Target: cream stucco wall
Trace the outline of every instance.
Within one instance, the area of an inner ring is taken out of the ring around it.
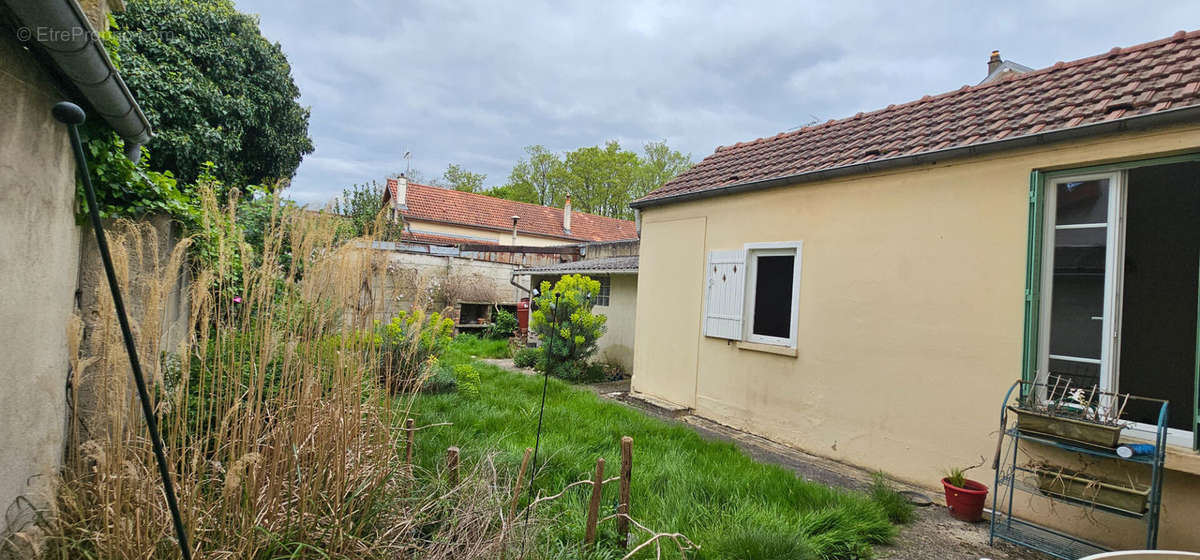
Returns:
[[[4,335],[0,343],[0,402],[0,512],[0,540],[7,530],[21,530],[31,517],[25,503],[15,501],[22,495],[38,508],[48,507],[54,474],[62,455],[66,417],[66,384],[68,369],[67,324],[73,309],[79,254],[79,231],[74,222],[74,165],[65,128],[50,117],[51,105],[65,97],[9,33],[0,34],[0,138],[0,324]]]
[[[417,233],[449,234],[463,236],[469,236],[475,239],[463,239],[463,243],[495,242],[501,245],[512,245],[512,231],[500,231],[427,221],[408,219],[411,229]],[[570,240],[536,236],[519,232],[516,245],[533,246],[544,246],[571,245],[579,242]]]
[[[637,298],[637,274],[614,274],[610,276],[610,291],[609,306],[594,306],[594,313],[605,314],[607,331],[598,343],[597,358],[612,363],[619,364],[624,371],[631,372],[633,368],[636,306]]]
[[[610,285],[609,305],[594,305],[593,313],[606,315],[606,332],[597,343],[597,349],[594,359],[619,365],[627,373],[633,372],[634,363],[635,324],[638,282],[636,274],[608,274]],[[537,275],[532,277],[531,286],[538,287],[543,280],[553,284],[560,279],[560,275]],[[595,278],[601,275],[586,275]]]
[[[1034,149],[644,209],[633,391],[695,408],[697,414],[826,456],[888,473],[933,488],[946,466],[974,464],[994,451],[1000,401],[1009,385],[1021,375],[1028,177],[1032,169],[1062,168],[1200,150],[1200,127],[1186,127]],[[795,357],[757,352],[702,334],[704,260],[708,250],[741,249],[746,242],[804,241],[798,317],[798,349]],[[1160,546],[1200,549],[1200,532],[1194,530],[1194,519],[1200,516],[1200,477],[1173,470],[1167,477]],[[1099,515],[1075,518],[1078,511],[1061,505],[1053,511],[1032,502],[1021,504],[1100,541],[1120,546],[1136,545],[1140,525]],[[975,471],[976,477],[990,483],[992,473]]]

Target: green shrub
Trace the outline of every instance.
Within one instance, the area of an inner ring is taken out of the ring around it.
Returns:
[[[497,309],[493,317],[493,321],[491,325],[485,329],[485,337],[492,339],[507,339],[513,336],[518,327],[518,320],[515,315],[502,309]]]
[[[530,328],[541,339],[542,353],[542,369],[557,377],[570,380],[581,379],[586,359],[596,352],[598,339],[606,332],[606,316],[592,313],[592,306],[600,288],[600,283],[585,276],[576,274],[562,277],[553,287],[547,282],[542,282],[539,295],[536,299],[536,309],[532,314]]]
[[[379,376],[394,392],[413,385],[420,376],[432,371],[437,360],[450,344],[454,324],[452,319],[442,317],[440,313],[434,312],[427,317],[422,311],[401,312],[381,329]]]
[[[608,377],[604,364],[597,362],[593,362],[585,365],[581,368],[580,377],[580,381],[591,383],[606,381]]]
[[[525,368],[532,367],[536,365],[540,359],[541,353],[540,349],[536,348],[522,348],[513,355],[514,367]]]
[[[479,372],[470,364],[459,364],[454,367],[454,377],[460,394],[465,397],[473,399],[478,397],[480,393],[481,380]]]

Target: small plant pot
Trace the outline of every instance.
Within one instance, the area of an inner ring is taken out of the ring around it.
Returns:
[[[969,522],[979,522],[982,518],[982,513],[988,492],[988,487],[978,482],[969,479],[965,481],[965,488],[954,486],[945,477],[942,481],[944,487],[946,501],[950,514],[957,519]]]
[[[1121,426],[1112,426],[1084,420],[1046,414],[1014,407],[1008,409],[1017,415],[1017,429],[1022,432],[1067,442],[1108,449],[1114,449],[1118,444],[1122,429]]]

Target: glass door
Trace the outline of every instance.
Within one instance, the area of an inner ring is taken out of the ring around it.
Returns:
[[[1110,387],[1115,356],[1115,305],[1118,280],[1113,272],[1119,238],[1116,225],[1121,194],[1121,172],[1054,179],[1046,184],[1046,202],[1047,214],[1043,262],[1043,308],[1038,375],[1039,382],[1056,375],[1068,380],[1073,388]]]

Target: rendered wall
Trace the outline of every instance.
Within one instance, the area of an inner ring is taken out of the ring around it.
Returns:
[[[0,537],[9,530],[20,530],[30,519],[28,508],[14,500],[23,495],[39,508],[49,505],[53,474],[61,459],[66,418],[65,388],[68,370],[67,324],[73,310],[79,252],[79,232],[74,219],[75,200],[74,162],[64,126],[51,119],[50,107],[65,97],[9,33],[0,34],[0,146],[0,324],[4,333],[0,345],[0,408],[4,419],[0,427]]]
[[[1200,128],[1188,127],[1012,152],[921,167],[644,209],[633,391],[695,408],[696,413],[821,455],[889,473],[932,489],[946,466],[974,464],[994,451],[1000,401],[1009,385],[1021,375],[1028,179],[1032,169],[1068,168],[1200,149]],[[799,305],[797,357],[740,349],[736,343],[702,336],[704,263],[706,251],[742,248],[746,242],[804,241]],[[1200,481],[1191,450],[1176,450],[1168,462],[1160,546],[1199,550]],[[1071,507],[1018,498],[1018,508],[1102,542],[1125,547],[1139,544],[1141,524]],[[991,485],[992,472],[979,468],[972,476]]]

